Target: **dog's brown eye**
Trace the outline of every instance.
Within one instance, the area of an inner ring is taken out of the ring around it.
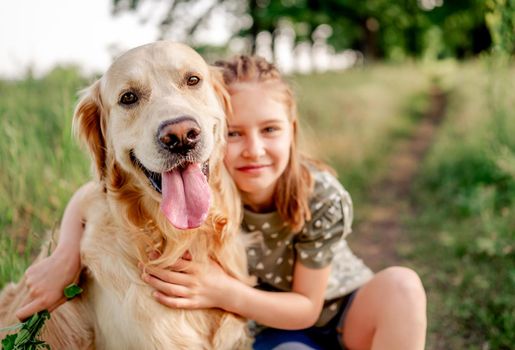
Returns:
[[[130,105],[135,103],[138,101],[138,97],[135,93],[131,92],[127,92],[123,94],[120,99],[120,103],[126,105]]]
[[[187,85],[189,86],[193,86],[197,85],[200,81],[200,78],[196,76],[192,75],[193,76],[188,77],[187,81]]]

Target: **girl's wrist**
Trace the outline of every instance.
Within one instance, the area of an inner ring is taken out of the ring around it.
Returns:
[[[61,248],[58,246],[51,256],[55,261],[60,266],[69,271],[76,272],[80,269],[80,252],[72,249]]]
[[[241,288],[243,284],[242,282],[230,276],[227,276],[227,280],[223,283],[223,287],[221,290],[221,294],[222,298],[220,307],[226,311],[232,312],[238,314],[239,306],[242,293]]]

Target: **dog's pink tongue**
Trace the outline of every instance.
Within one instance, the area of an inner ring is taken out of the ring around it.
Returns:
[[[202,172],[198,164],[190,164],[183,170],[176,169],[162,174],[162,196],[161,209],[164,214],[173,225],[180,229],[192,229],[200,226],[207,216],[208,211],[210,204],[210,193],[206,178]]]

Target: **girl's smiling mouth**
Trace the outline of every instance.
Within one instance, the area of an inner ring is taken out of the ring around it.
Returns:
[[[240,166],[242,167],[237,167],[236,170],[243,172],[256,172],[262,170],[262,169],[270,167],[272,165],[266,164],[249,164],[251,165]]]

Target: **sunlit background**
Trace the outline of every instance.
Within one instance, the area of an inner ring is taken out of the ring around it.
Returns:
[[[375,270],[392,265],[405,265],[418,271],[428,294],[428,350],[462,349],[473,350],[513,349],[515,342],[515,136],[515,0],[91,0],[17,0],[0,2],[0,289],[8,282],[18,280],[38,250],[44,237],[57,228],[65,206],[74,191],[91,178],[89,159],[71,135],[71,120],[79,91],[97,79],[117,55],[133,47],[159,39],[168,39],[190,43],[209,63],[239,53],[255,53],[275,62],[295,89],[303,133],[301,139],[302,149],[331,165],[353,198],[356,213],[349,245]]]
[[[471,57],[491,48],[492,40],[485,15],[493,1],[473,0],[445,2],[442,0],[385,1],[381,0],[359,1],[254,0],[250,1],[228,0],[199,0],[187,1],[155,0],[97,0],[88,2],[72,0],[20,0],[0,3],[0,75],[7,78],[20,77],[30,69],[36,76],[47,72],[56,64],[77,64],[87,73],[104,70],[116,55],[132,47],[163,38],[186,42],[210,52],[236,53],[253,51],[277,63],[284,72],[307,72],[346,68],[367,59],[380,59],[401,60],[407,57]],[[490,18],[491,26],[497,19]]]

